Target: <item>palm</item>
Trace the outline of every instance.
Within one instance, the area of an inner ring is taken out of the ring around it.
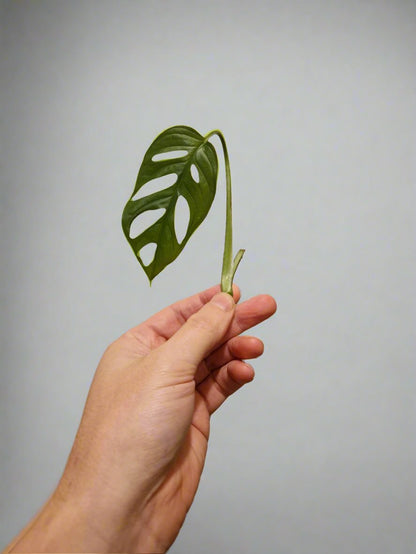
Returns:
[[[186,383],[186,392],[179,386],[165,388],[163,402],[169,402],[173,408],[169,426],[165,426],[163,431],[165,435],[158,434],[158,441],[170,441],[172,436],[179,437],[171,459],[166,459],[164,465],[166,469],[147,507],[149,514],[157,514],[157,521],[151,522],[160,543],[167,548],[173,541],[181,526],[196,492],[206,456],[209,434],[210,416],[222,403],[225,399],[253,377],[252,368],[240,360],[256,357],[262,353],[263,347],[262,342],[253,337],[238,336],[244,331],[264,320],[272,314],[276,306],[272,298],[267,296],[258,296],[237,306],[234,319],[222,344],[218,345],[198,366],[192,383]],[[216,287],[169,307],[139,326],[132,329],[120,339],[123,345],[122,350],[125,364],[135,359],[144,359],[151,353],[157,350],[177,332],[191,315],[197,311],[218,291]],[[237,301],[239,295],[236,291]]]
[[[161,485],[147,507],[149,513],[156,514],[156,519],[152,523],[158,535],[157,542],[167,549],[173,542],[180,528],[191,505],[198,486],[204,463],[208,444],[208,436],[200,433],[200,425],[209,430],[209,413],[206,405],[197,393],[202,408],[195,414],[187,435],[172,465],[166,474]]]

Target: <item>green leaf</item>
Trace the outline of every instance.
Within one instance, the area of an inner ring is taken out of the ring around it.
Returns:
[[[133,192],[123,211],[122,222],[123,231],[135,254],[151,282],[164,268],[178,257],[191,236],[207,215],[215,197],[218,168],[217,156],[214,147],[207,140],[195,130],[186,126],[174,126],[161,133],[150,146],[144,157]],[[178,200],[182,196],[189,206],[189,223],[183,239],[179,243],[175,230],[175,210]],[[164,209],[160,217],[137,236],[133,236],[132,225],[136,219],[150,211]],[[141,188],[153,180],[170,175],[176,176],[175,182],[155,192],[141,196]],[[151,244],[155,245],[155,255],[150,263],[145,263],[141,254],[143,248]]]

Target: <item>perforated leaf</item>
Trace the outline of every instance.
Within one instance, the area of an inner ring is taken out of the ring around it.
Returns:
[[[139,171],[134,190],[123,211],[122,222],[123,231],[137,258],[151,282],[165,267],[176,259],[194,232],[206,217],[215,197],[218,168],[217,156],[214,147],[201,135],[195,130],[186,126],[174,126],[161,133],[153,142],[146,153]],[[180,196],[187,202],[189,209],[189,220],[186,232],[181,231],[181,238],[179,242],[175,228],[175,210]],[[140,218],[152,211],[162,209],[164,213],[156,212],[156,220],[135,234],[134,230],[136,226],[140,227]],[[150,249],[149,245],[154,245],[154,257],[150,261],[145,259],[144,252]],[[155,185],[160,189],[154,191]]]

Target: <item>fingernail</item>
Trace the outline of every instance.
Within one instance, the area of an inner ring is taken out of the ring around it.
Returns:
[[[219,293],[212,298],[211,302],[216,305],[220,308],[225,311],[229,311],[233,308],[234,304],[234,301],[231,295],[227,293]]]

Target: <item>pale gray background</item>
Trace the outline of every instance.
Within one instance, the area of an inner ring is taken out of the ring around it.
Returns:
[[[218,282],[223,242],[223,181],[212,212],[177,262],[156,279],[151,290],[121,233],[120,218],[144,152],[157,133],[174,124],[189,124],[204,133],[219,126],[229,143],[235,198],[235,246],[248,250],[237,277],[245,297],[261,292],[273,293],[280,303],[277,317],[257,329],[266,344],[266,355],[255,363],[257,380],[229,401],[214,418],[208,460],[198,495],[172,553],[209,554],[219,552],[298,554],[415,553],[416,486],[415,461],[415,144],[416,134],[415,69],[416,3],[412,1],[120,1],[79,1],[1,2],[2,37],[2,223],[1,510],[0,542],[3,546],[33,514],[56,485],[71,446],[94,369],[107,343],[163,306]]]

